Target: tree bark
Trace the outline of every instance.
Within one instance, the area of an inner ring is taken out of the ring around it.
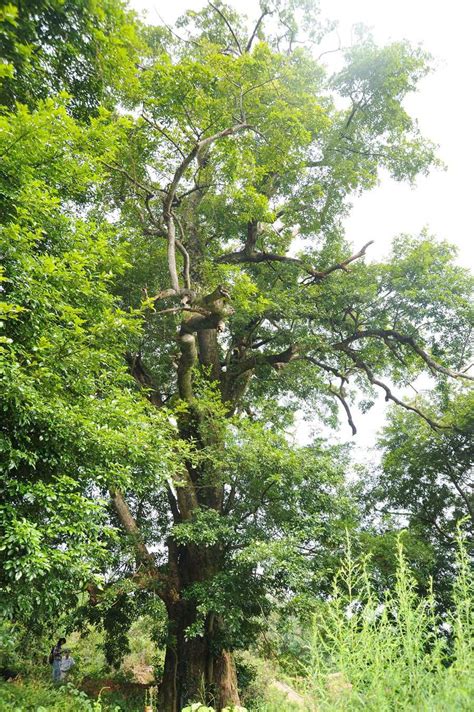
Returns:
[[[186,705],[197,701],[211,705],[218,711],[228,705],[239,705],[239,699],[235,667],[231,653],[221,647],[220,641],[223,626],[212,612],[208,614],[203,625],[203,634],[187,638],[187,629],[197,620],[197,612],[195,602],[180,593],[174,600],[167,601],[168,625],[168,635],[163,676],[159,691],[159,712],[180,712]],[[206,580],[219,568],[216,553],[206,547],[193,545],[180,547],[178,568],[179,572],[180,584],[187,588],[194,582]]]
[[[212,705],[217,711],[228,705],[239,704],[236,674],[232,654],[224,646],[225,635],[224,624],[214,612],[209,611],[202,625],[202,635],[188,635],[189,628],[199,622],[197,603],[192,597],[193,584],[211,581],[223,569],[224,557],[219,545],[210,546],[197,542],[181,544],[175,541],[171,532],[169,551],[169,570],[172,574],[173,583],[165,600],[168,616],[168,635],[163,676],[159,694],[160,712],[179,712],[188,704],[198,701]],[[212,426],[212,413],[202,411],[194,393],[193,371],[198,364],[204,368],[204,374],[212,381],[222,382],[222,375],[217,330],[219,322],[230,312],[227,306],[228,293],[220,285],[210,294],[201,298],[202,306],[209,311],[209,316],[184,319],[177,339],[181,353],[178,365],[178,386],[180,398],[187,403],[187,411],[177,420],[181,438],[190,441],[195,448],[222,447],[220,429]],[[224,489],[218,465],[205,462],[194,466],[190,464],[180,476],[181,482],[176,488],[178,522],[188,522],[199,508],[212,509],[223,516]]]

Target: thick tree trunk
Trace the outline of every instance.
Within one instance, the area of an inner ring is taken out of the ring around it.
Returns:
[[[198,701],[209,704],[220,710],[227,705],[239,704],[235,667],[230,652],[217,648],[216,633],[216,626],[212,613],[205,622],[205,635],[186,639],[186,630],[196,619],[196,611],[193,603],[182,599],[168,606],[169,624],[169,633],[166,652],[163,678],[160,686],[159,703],[160,712],[180,712],[187,704]]]
[[[167,609],[169,626],[163,678],[159,695],[160,712],[181,712],[182,708],[193,702],[204,702],[219,710],[228,705],[239,705],[239,700],[235,668],[231,653],[223,647],[224,633],[223,624],[213,612],[208,613],[201,635],[189,635],[188,629],[198,622],[197,602],[192,599],[192,584],[212,581],[225,563],[219,546],[206,546],[197,542],[179,545],[175,542],[169,549],[169,566],[173,581],[168,598],[164,597]],[[183,320],[178,339],[181,353],[177,371],[179,396],[189,406],[179,419],[178,426],[181,437],[195,448],[213,448],[217,453],[222,445],[220,427],[214,427],[212,416],[206,410],[202,411],[193,390],[193,370],[198,363],[203,366],[211,381],[221,381],[222,375],[217,330],[224,317],[230,313],[226,303],[229,294],[220,286],[201,300],[203,309],[209,311],[209,315],[192,316]],[[223,510],[224,490],[219,466],[205,462],[197,466],[190,465],[180,476],[181,482],[176,488],[174,522],[188,522],[200,508],[211,509],[221,514]]]

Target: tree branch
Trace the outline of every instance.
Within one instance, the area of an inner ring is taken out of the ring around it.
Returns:
[[[120,491],[111,489],[110,494],[113,505],[122,526],[126,532],[131,537],[136,554],[140,562],[147,568],[152,570],[155,577],[158,575],[165,580],[168,580],[158,570],[154,558],[145,545],[138,526],[125,499]]]
[[[445,466],[446,473],[448,478],[451,482],[461,498],[464,502],[469,513],[469,515],[474,525],[474,508],[472,500],[465,494],[460,485],[458,479],[453,472],[453,469],[450,465],[448,461],[446,461],[444,466]]]
[[[367,338],[379,338],[386,339],[391,338],[398,342],[409,346],[428,366],[434,372],[438,372],[453,378],[461,378],[470,380],[474,380],[474,378],[464,373],[450,370],[435,361],[417,344],[412,336],[404,335],[394,330],[374,329],[368,329],[363,331],[358,331],[343,341],[335,344],[335,348],[344,347],[356,341]]]
[[[364,244],[360,250],[344,260],[338,263],[336,263],[328,268],[320,271],[314,270],[310,273],[313,275],[312,283],[319,281],[334,272],[340,270],[344,271],[348,271],[347,266],[356,260],[364,256],[365,256],[367,248],[375,242],[371,240]]]
[[[228,28],[241,55],[243,54],[241,46],[239,41],[230,23],[224,14],[219,8],[209,1],[209,5],[216,11],[223,20]]]
[[[434,430],[436,431],[447,428],[449,426],[443,426],[432,419],[416,407],[404,402],[394,395],[389,387],[383,382],[376,378],[370,367],[361,359],[359,358],[358,354],[348,347],[342,347],[341,349],[357,366],[357,367],[365,372],[369,381],[380,388],[385,392],[385,400],[388,401],[390,400],[406,410],[416,413],[420,417]]]
[[[182,242],[176,239],[176,246],[181,253],[183,257],[184,264],[183,265],[183,277],[185,288],[189,290],[191,289],[190,266],[190,259],[189,254],[184,246]],[[177,216],[176,218],[182,241],[184,238],[184,231],[181,222]]]
[[[342,405],[346,413],[348,421],[352,431],[352,435],[355,436],[357,432],[357,429],[353,420],[350,408],[344,396],[342,388],[342,384],[340,390],[330,388],[330,393],[336,397]]]
[[[163,407],[163,400],[160,393],[147,372],[144,367],[139,353],[134,354],[128,353],[125,356],[131,374],[142,388],[146,389],[147,393],[147,397],[150,402],[157,407]]]
[[[285,351],[275,354],[255,353],[251,356],[238,363],[233,375],[240,376],[246,372],[254,369],[259,365],[270,365],[276,370],[280,370],[294,360],[299,360],[299,346],[296,344],[291,344]]]
[[[170,136],[167,133],[163,128],[150,119],[142,112],[141,118],[150,126],[155,130],[159,132],[165,139],[173,145],[183,158],[185,158],[185,155],[175,140]]]
[[[176,256],[176,230],[173,216],[171,212],[165,213],[164,217],[167,228],[168,244],[167,252],[168,266],[172,288],[177,292],[179,292],[180,288],[179,280],[177,271]]]
[[[144,192],[147,195],[153,195],[156,190],[164,192],[162,189],[152,188],[143,184],[134,177],[126,170],[118,166],[112,165],[101,159],[100,162],[106,167],[110,170],[121,173],[123,175],[134,185]]]
[[[176,170],[163,200],[163,218],[167,229],[168,249],[168,266],[172,288],[178,293],[180,289],[176,263],[176,230],[172,208],[176,193],[179,183],[187,168],[198,155],[199,152],[207,149],[212,143],[221,138],[232,135],[245,128],[249,128],[249,124],[241,123],[223,130],[196,143],[193,148],[180,164]]]
[[[272,481],[265,486],[260,495],[260,499],[253,509],[247,512],[241,516],[238,523],[242,524],[245,520],[254,515],[257,514],[258,510],[263,506],[265,502],[265,498],[269,491],[276,483],[273,479]]]
[[[263,20],[267,15],[272,14],[266,8],[262,13],[258,19],[251,35],[246,46],[245,51],[246,53],[250,52],[253,42],[258,32],[260,26]]]
[[[231,264],[250,263],[278,262],[294,264],[302,268],[309,276],[303,283],[308,284],[312,284],[320,281],[332,273],[338,270],[346,271],[349,264],[365,255],[367,249],[374,241],[369,241],[356,253],[344,260],[331,266],[324,270],[318,270],[308,265],[305,261],[300,259],[272,253],[258,252],[246,249],[239,251],[222,255],[216,259],[217,263]]]
[[[454,537],[445,533],[437,523],[436,521],[426,517],[419,513],[411,511],[392,511],[385,508],[375,508],[375,510],[383,514],[387,514],[395,516],[407,516],[413,519],[418,519],[423,522],[432,526],[436,529],[441,536],[448,540],[447,546],[455,546],[455,541]]]
[[[341,383],[348,382],[347,377],[335,368],[329,365],[319,361],[310,355],[306,355],[301,357],[302,359],[307,361],[336,376],[341,379]]]

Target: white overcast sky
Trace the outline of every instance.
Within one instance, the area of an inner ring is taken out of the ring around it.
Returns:
[[[416,234],[425,226],[435,235],[458,245],[460,263],[474,268],[473,220],[474,210],[474,98],[472,27],[474,22],[474,2],[470,0],[398,0],[392,3],[385,0],[320,0],[322,16],[338,22],[338,35],[334,34],[325,41],[325,47],[337,47],[340,39],[343,47],[351,44],[351,30],[355,24],[362,23],[370,28],[379,44],[392,40],[407,39],[422,46],[434,56],[436,70],[420,84],[418,93],[407,100],[406,106],[418,120],[423,134],[439,145],[439,155],[447,167],[447,171],[437,170],[418,180],[414,188],[383,177],[378,187],[355,200],[352,212],[346,223],[347,237],[358,247],[372,238],[375,242],[371,249],[371,256],[377,258],[387,254],[392,238],[401,232]],[[203,0],[174,0],[168,3],[161,0],[132,0],[131,5],[140,12],[144,11],[150,23],[160,24],[160,17],[170,24],[186,9],[198,9],[204,5]],[[376,431],[383,419],[383,404],[379,403],[371,412],[362,418],[356,413],[360,428],[355,440],[356,447],[366,449],[373,444]],[[230,4],[251,18],[259,16],[259,4],[254,0],[233,0]],[[327,55],[328,61],[334,62],[335,55]],[[340,432],[343,440],[349,434]]]

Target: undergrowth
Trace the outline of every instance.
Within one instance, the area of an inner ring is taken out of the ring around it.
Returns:
[[[244,700],[248,712],[293,712],[299,709],[308,712],[340,711],[389,712],[400,710],[411,712],[466,712],[474,709],[474,625],[473,606],[474,580],[464,538],[459,534],[455,581],[453,585],[451,610],[441,614],[433,592],[423,597],[417,594],[415,581],[404,556],[402,544],[398,544],[396,579],[392,590],[380,593],[371,577],[368,560],[352,558],[349,544],[345,560],[334,582],[332,596],[321,605],[307,636],[306,650],[292,685],[305,701],[299,705],[288,701],[272,688],[255,690],[254,698]],[[0,685],[0,709],[16,712],[117,712],[121,710],[141,712],[143,705],[112,700],[94,701],[70,686],[57,689],[39,682],[23,681]]]
[[[314,621],[310,647],[310,662],[303,672],[306,680],[305,690],[308,710],[359,710],[381,712],[396,710],[423,712],[472,710],[474,706],[474,630],[473,607],[474,580],[463,536],[459,531],[455,579],[452,591],[452,610],[441,615],[433,592],[423,597],[417,596],[415,580],[407,564],[400,539],[398,543],[396,580],[392,589],[378,596],[366,560],[353,560],[349,545],[344,563],[335,580],[331,599],[325,603]]]

